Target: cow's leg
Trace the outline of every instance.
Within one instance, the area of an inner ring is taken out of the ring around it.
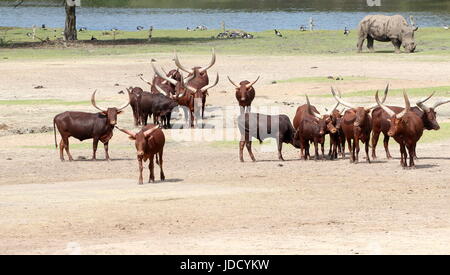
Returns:
[[[93,141],[93,155],[92,160],[96,160],[96,153],[98,146],[99,139],[98,138],[94,138]]]
[[[353,163],[357,164],[359,161],[360,144],[359,139],[357,136],[354,140],[355,156],[355,162]]]
[[[163,169],[163,150],[162,150],[158,153],[159,155],[159,160],[158,164],[160,167],[160,179],[161,181],[165,181],[165,175]]]
[[[380,131],[374,129],[371,141],[372,147],[372,159],[377,159],[376,152],[376,147],[379,139]]]
[[[65,145],[63,139],[61,139],[60,143],[59,147],[60,145],[60,160],[63,161],[64,161],[64,153]]]
[[[139,170],[139,179],[138,184],[141,185],[143,184],[143,162],[142,158],[138,158]]]
[[[239,157],[241,162],[244,162],[243,154],[243,150],[246,142],[244,141],[240,141],[239,146]]]
[[[367,48],[368,48],[370,52],[374,52],[374,40],[371,36],[367,36]]]
[[[407,145],[407,146],[409,154],[409,166],[411,169],[415,169],[416,168],[414,160],[415,158],[415,144],[411,144]]]
[[[191,109],[190,114],[190,119],[191,123],[190,121],[191,128],[194,128],[195,124],[194,126],[194,122],[195,116],[194,118],[194,113]]]
[[[251,113],[251,106],[247,106],[247,113]]]
[[[345,157],[345,137],[341,136],[343,137],[340,137],[341,147],[341,154],[343,160]]]
[[[390,137],[386,134],[384,136],[384,141],[383,141],[386,154],[387,159],[392,159],[392,157],[389,150],[389,141]]]
[[[329,149],[328,156],[331,158],[329,159],[333,159],[332,155],[333,151],[333,139],[332,134],[329,135],[330,137]]]
[[[243,115],[246,111],[246,107],[240,106],[240,115]]]
[[[251,158],[253,162],[256,162],[256,160],[252,152],[252,141],[247,141],[246,144],[247,149]]]
[[[305,151],[306,159],[311,159],[310,152],[310,144],[308,140],[306,143],[306,149]]]
[[[407,166],[407,154],[405,146],[403,143],[400,143],[401,160],[401,166],[405,169]]]
[[[370,138],[367,138],[365,142],[365,147],[366,159],[368,163],[372,163],[371,162],[369,155],[369,146]]]
[[[280,140],[278,140],[278,145],[277,143],[278,147],[278,159],[282,161],[284,161],[284,159],[282,155],[282,141]]]
[[[68,136],[67,138],[63,138],[64,142],[64,147],[67,154],[69,158],[69,161],[73,161],[73,159],[70,153],[69,146],[69,141]]]
[[[202,99],[202,112],[201,116],[203,120],[204,117],[204,113],[206,101],[206,96],[203,96]]]
[[[397,40],[398,39],[393,39],[392,42],[393,46],[394,44],[395,49],[395,53],[401,53],[401,41]]]
[[[324,160],[325,160],[324,149],[324,141],[320,143],[321,147],[321,159]]]
[[[365,40],[367,36],[368,35],[362,34],[360,34],[358,38],[357,49],[358,49],[358,53],[361,53],[362,52],[362,48]]]
[[[171,122],[171,112],[170,112],[166,115],[167,119],[167,126],[170,130],[172,128],[171,124],[170,120]]]
[[[314,142],[315,157],[314,156],[315,161],[319,160],[320,156],[319,158],[319,153],[318,142],[319,141],[315,140],[314,140],[313,144]]]
[[[153,182],[153,183],[155,182],[154,171],[154,154],[151,154],[149,158],[149,168],[150,172],[149,181],[148,181],[149,183]]]
[[[354,159],[354,153],[352,144],[352,140],[351,138],[347,138],[347,141],[350,155],[349,160],[350,158],[350,163],[353,163]]]
[[[104,144],[105,156],[106,160],[109,161],[110,159],[108,150],[109,148],[109,141],[102,143]]]

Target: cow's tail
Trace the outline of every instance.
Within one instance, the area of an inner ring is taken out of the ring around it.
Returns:
[[[156,164],[159,165],[160,165],[158,154],[157,152],[156,157]]]
[[[55,147],[58,148],[57,142],[56,131],[55,123],[55,119],[54,117],[53,124],[54,138],[55,143]]]

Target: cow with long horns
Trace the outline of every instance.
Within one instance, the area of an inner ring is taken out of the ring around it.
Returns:
[[[139,179],[138,184],[143,185],[143,163],[149,160],[149,166],[150,174],[148,183],[155,182],[154,169],[154,158],[156,155],[156,162],[160,167],[160,180],[163,181],[165,180],[165,175],[163,169],[163,151],[165,143],[165,137],[163,132],[158,126],[154,125],[147,125],[142,128],[138,133],[128,130],[116,127],[121,131],[128,135],[130,139],[135,141],[135,145],[137,152],[137,156],[139,167]]]
[[[375,98],[377,104],[390,116],[387,120],[389,123],[389,128],[388,135],[396,140],[400,144],[401,161],[401,165],[404,169],[408,167],[407,162],[409,152],[409,168],[415,168],[414,157],[417,143],[423,134],[424,126],[422,119],[417,114],[411,110],[410,102],[405,90],[403,93],[404,96],[405,106],[404,110],[399,113],[396,113],[381,102],[380,102],[377,91]]]
[[[387,112],[380,107],[374,109],[372,113],[373,120],[373,124],[372,149],[372,158],[376,159],[376,148],[378,141],[380,133],[382,132],[384,136],[384,146],[387,158],[391,159],[392,157],[389,151],[389,146],[388,148],[390,138],[388,134],[389,128],[389,122],[386,120],[390,117]],[[439,130],[440,127],[436,119],[436,108],[442,105],[450,102],[450,100],[443,100],[436,102],[431,108],[425,104],[434,95],[434,91],[431,95],[424,99],[418,100],[415,107],[411,107],[411,111],[415,113],[421,118],[423,123],[426,130]],[[404,107],[392,106],[386,106],[397,114],[404,110]],[[413,157],[417,158],[416,152]]]
[[[347,102],[337,95],[332,86],[331,88],[331,92],[338,103],[351,109],[345,111],[341,125],[343,131],[347,142],[350,153],[350,162],[356,164],[359,160],[359,153],[360,149],[359,142],[360,140],[365,145],[366,159],[368,163],[370,163],[369,150],[369,146],[370,136],[372,128],[372,120],[370,114],[372,109],[378,106],[377,104],[369,107],[358,107],[352,104]],[[383,103],[387,95],[388,89],[385,89],[385,95]]]
[[[235,95],[236,98],[240,107],[240,113],[242,114],[246,112],[251,112],[251,104],[255,97],[255,90],[253,86],[254,86],[259,79],[259,75],[256,80],[252,82],[250,82],[247,80],[241,81],[238,86],[235,82],[234,83],[228,75],[228,79],[231,84],[236,88]]]
[[[180,61],[176,52],[175,53],[174,60],[177,67],[184,72],[188,73],[188,77],[193,75],[193,78],[188,81],[188,84],[195,89],[201,89],[209,84],[209,79],[207,71],[209,69],[215,64],[216,60],[216,56],[214,48],[212,50],[212,57],[210,62],[207,66],[203,67],[194,67],[190,69],[182,65]],[[204,93],[202,100],[202,118],[204,118],[204,113],[206,102],[206,98],[209,93]]]
[[[57,128],[61,136],[60,147],[60,157],[61,161],[64,161],[63,151],[65,150],[69,158],[69,162],[73,160],[69,150],[69,137],[73,137],[78,139],[81,141],[89,139],[93,139],[93,155],[92,159],[96,161],[96,154],[98,143],[100,140],[104,145],[106,160],[110,159],[108,152],[108,144],[113,135],[113,129],[117,122],[117,115],[122,113],[123,111],[130,103],[129,101],[119,108],[113,107],[106,108],[100,107],[96,104],[95,96],[97,91],[94,91],[91,98],[91,102],[94,107],[101,111],[98,113],[74,112],[66,112],[56,115],[53,120],[54,130],[55,145],[57,148],[56,130]]]

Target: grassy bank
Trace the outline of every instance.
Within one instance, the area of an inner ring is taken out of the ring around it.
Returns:
[[[33,30],[25,28],[12,28],[0,27],[0,60],[29,58],[59,58],[93,56],[123,55],[172,52],[176,48],[179,52],[192,53],[205,53],[214,47],[223,54],[278,55],[356,55],[356,30],[351,31],[350,36],[345,36],[342,31],[325,31],[303,32],[292,30],[280,30],[283,34],[282,38],[275,36],[273,30],[253,33],[255,39],[215,39],[220,30],[197,31],[175,30],[154,30],[152,40],[148,42],[148,31],[119,31],[115,33],[111,31],[89,31],[79,32],[78,36],[80,41],[74,44],[65,44],[57,39],[62,37],[62,29],[37,29],[36,36],[44,40],[49,38],[51,42],[43,43],[37,39],[33,41],[29,35]],[[450,56],[450,32],[440,28],[424,28],[417,31],[418,52],[414,55],[433,55]],[[375,43],[376,54],[393,54],[393,46],[389,43]],[[98,41],[90,41],[93,36]],[[363,53],[363,55],[370,55],[370,53]]]

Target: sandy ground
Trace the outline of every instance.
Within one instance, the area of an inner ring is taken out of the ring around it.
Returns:
[[[179,141],[173,130],[164,130],[169,140],[165,147],[164,166],[167,182],[137,186],[137,165],[133,143],[117,131],[110,145],[111,162],[84,160],[91,157],[90,141],[74,146],[71,151],[77,161],[61,163],[54,145],[53,133],[13,135],[11,130],[51,126],[53,115],[66,110],[94,111],[91,106],[37,105],[3,106],[0,115],[0,123],[5,123],[9,130],[0,130],[0,253],[53,254],[180,254],[215,253],[301,254],[322,253],[333,254],[450,253],[450,172],[449,139],[418,146],[419,159],[417,170],[401,170],[398,159],[387,161],[379,144],[378,151],[379,159],[371,164],[350,165],[347,159],[335,161],[298,161],[298,151],[288,145],[284,145],[285,162],[276,161],[276,154],[256,145],[257,162],[238,163],[237,142]],[[312,76],[365,76],[368,80],[335,82],[345,92],[367,89],[382,89],[388,80],[394,88],[406,88],[450,85],[450,64],[430,58],[417,59],[410,55],[337,57],[257,57],[223,56],[219,53],[217,65],[210,72],[220,72],[221,80],[208,99],[209,110],[216,110],[215,120],[225,115],[215,108],[236,105],[226,74],[236,80],[253,79],[262,75],[254,105],[262,110],[267,106],[292,116],[297,106],[304,103],[303,94],[329,91],[329,83],[296,83],[270,84],[275,80]],[[0,99],[60,99],[70,101],[86,101],[95,88],[100,91],[99,98],[103,105],[118,105],[126,100],[126,95],[116,93],[127,86],[144,85],[135,75],[142,72],[150,79],[149,55],[132,57],[102,58],[73,60],[2,62],[0,68]],[[182,62],[190,66],[207,64],[209,56],[183,56]],[[132,128],[132,116],[130,109],[118,119],[123,127]],[[450,120],[450,106],[443,106],[439,111],[439,122]],[[321,108],[333,105],[332,98],[314,98],[314,103]],[[170,56],[161,54],[153,56],[166,68],[170,68]],[[348,101],[370,104],[371,98],[352,98]],[[398,158],[398,145],[391,141],[391,152]],[[402,104],[401,97],[388,98],[391,104]],[[103,148],[99,145],[99,157],[103,159]],[[282,101],[293,102],[293,106],[283,105]],[[33,89],[41,84],[44,89]],[[159,169],[154,168],[158,179]]]

